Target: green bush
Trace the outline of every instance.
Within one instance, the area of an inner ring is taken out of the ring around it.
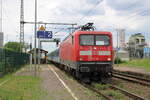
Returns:
[[[114,63],[117,64],[123,63],[123,61],[118,57],[116,57]]]

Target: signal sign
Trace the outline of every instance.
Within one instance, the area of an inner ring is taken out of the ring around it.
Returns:
[[[52,31],[37,31],[37,38],[38,38],[51,39],[52,37]]]

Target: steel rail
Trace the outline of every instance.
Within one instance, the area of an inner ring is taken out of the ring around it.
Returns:
[[[105,99],[110,100],[116,100],[112,98],[111,98],[103,93],[99,90],[90,85],[88,85],[82,82],[80,82],[83,86],[93,91],[94,92],[95,92],[100,95],[104,97]]]
[[[132,93],[126,90],[113,85],[110,85],[110,87],[116,90],[118,90],[127,96],[129,96],[129,97],[134,99],[135,100],[146,100],[146,99],[142,97],[137,95],[137,94]]]
[[[143,81],[139,80],[129,77],[116,74],[111,75],[116,78],[122,79],[128,81],[141,84],[146,86],[150,86],[150,83]]]
[[[114,74],[116,74],[129,77],[133,78],[144,81],[149,82],[150,82],[150,79],[145,79],[147,78],[140,77],[133,75],[122,73],[124,72],[113,71]]]

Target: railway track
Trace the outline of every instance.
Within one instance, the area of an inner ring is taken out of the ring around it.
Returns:
[[[150,86],[150,79],[147,79],[145,78],[132,75],[119,72],[115,71],[113,71],[113,77],[121,79],[132,82],[136,83],[147,86]]]
[[[118,90],[118,91],[126,96],[132,100],[149,100],[145,98],[136,94],[126,90],[117,86],[110,83],[104,83],[107,84],[109,86],[108,90],[111,90],[109,89],[114,90]],[[102,92],[103,91],[91,85],[86,84],[82,82],[78,81],[80,83],[87,88],[93,91],[94,92],[95,92],[100,95],[102,96],[107,100],[118,100],[116,99],[111,96],[109,96]]]
[[[114,85],[109,84],[109,89],[116,90],[120,91],[121,93],[130,98],[133,100],[148,100],[143,97],[139,96],[136,94],[130,92],[124,89],[118,87]],[[91,90],[94,92],[95,92],[100,95],[102,96],[107,100],[117,100],[115,99],[114,98],[107,95],[102,92],[100,92],[102,91],[98,89],[93,86],[83,83],[80,82],[82,85]]]
[[[126,90],[113,85],[110,85],[110,87],[116,90],[118,90],[125,95],[133,99],[134,100],[147,100],[143,97],[139,96],[136,94],[130,92]]]
[[[102,96],[107,100],[115,100],[115,99],[106,95],[102,92],[94,87],[90,85],[80,82],[83,86],[93,91],[94,92],[95,92],[100,95]]]
[[[126,90],[115,85],[109,84],[111,83],[105,83],[109,85],[108,91],[109,89],[116,90],[117,90],[129,98],[131,99],[129,100],[149,100],[145,98],[136,94]],[[102,96],[107,100],[118,100],[116,99],[111,96],[109,96],[102,92],[102,91],[91,85],[86,84],[82,82],[78,81],[80,83],[85,87],[93,91],[94,92],[95,92],[100,95]]]

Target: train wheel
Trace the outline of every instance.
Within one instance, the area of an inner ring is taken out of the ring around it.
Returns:
[[[109,83],[111,79],[111,77],[107,74],[103,75],[100,77],[101,82],[104,83]]]
[[[76,71],[74,70],[72,70],[72,74],[75,78],[76,76]]]
[[[76,76],[75,74],[76,78],[81,79],[81,74],[77,69],[76,72]]]

